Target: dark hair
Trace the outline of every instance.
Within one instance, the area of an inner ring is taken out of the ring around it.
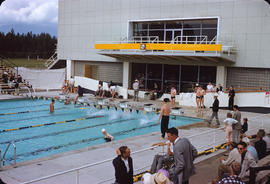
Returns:
[[[171,134],[174,135],[178,136],[178,130],[174,127],[170,128],[166,131],[166,132]]]
[[[238,110],[239,109],[238,105],[234,105],[233,108],[236,108]]]
[[[119,149],[119,150],[121,154],[122,157],[123,155],[126,151],[126,149],[129,147],[125,146],[121,146]]]
[[[232,144],[230,144],[232,148],[236,148],[237,147],[237,143],[233,142],[230,143]]]
[[[243,118],[243,120],[248,121],[248,118]]]
[[[165,102],[169,102],[169,99],[168,98],[164,98],[163,102],[164,101]]]
[[[237,145],[242,145],[245,149],[247,146],[247,144],[245,142],[241,142]]]
[[[265,133],[264,129],[259,129],[257,133],[257,136],[262,139],[265,135]]]
[[[54,98],[53,100],[52,98],[52,102],[55,102]]]
[[[228,118],[232,118],[232,114],[229,112],[228,111],[227,116]]]

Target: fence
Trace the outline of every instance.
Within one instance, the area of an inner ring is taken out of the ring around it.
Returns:
[[[205,131],[201,133],[192,135],[193,136],[187,136],[195,147],[196,147],[198,151],[201,151],[210,147],[213,148],[219,144],[223,143],[224,141],[225,134],[224,129],[224,127],[220,127],[220,128],[212,130]],[[68,170],[60,172],[47,176],[22,183],[24,184],[28,184],[37,182],[49,179],[58,176],[73,173],[71,172],[76,172],[76,184],[80,184],[80,171],[84,169],[92,167],[103,164],[104,163],[110,162],[115,158],[110,158],[101,161],[89,164],[87,164],[83,166]],[[265,123],[264,120],[266,119],[270,119],[270,115],[268,114],[264,114],[266,115],[257,116],[249,119],[249,129],[247,133],[249,135],[255,134],[259,128],[265,128],[268,133],[270,129],[270,124]],[[143,153],[147,151],[151,151],[155,148],[158,148],[156,147],[150,147],[144,149],[132,152],[132,155],[136,155],[140,153]],[[143,158],[145,159],[145,166],[138,168],[134,168],[134,173],[150,167],[149,163],[146,163],[147,159]],[[114,178],[110,177],[112,178],[104,179],[105,180],[99,182],[99,184],[105,183],[113,180]],[[160,151],[164,153],[164,147],[162,147]],[[202,145],[199,144],[202,142],[206,142],[206,144]],[[195,140],[198,139],[199,141]],[[215,151],[215,149],[212,150]],[[208,136],[203,136],[206,135]],[[153,153],[152,156],[154,155]]]

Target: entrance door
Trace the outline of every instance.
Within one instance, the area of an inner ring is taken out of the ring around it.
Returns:
[[[84,77],[91,78],[92,78],[92,72],[91,65],[85,64],[85,68]]]
[[[165,36],[166,40],[166,43],[176,43],[180,44],[182,41],[182,37],[178,37],[181,36],[182,36],[182,29],[169,29],[165,31],[166,37]]]

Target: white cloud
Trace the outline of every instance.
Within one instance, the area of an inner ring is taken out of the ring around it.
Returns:
[[[48,24],[53,23],[53,24],[57,23],[58,17],[58,1],[56,0],[5,0],[1,6],[0,9],[0,24],[14,24],[18,23],[35,24]]]

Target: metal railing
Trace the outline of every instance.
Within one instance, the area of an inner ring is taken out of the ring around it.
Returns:
[[[10,142],[7,147],[4,153],[2,161],[3,161],[3,166],[5,166],[6,159],[5,158],[6,154],[10,147],[10,145],[12,145],[14,149],[14,165],[16,165],[16,147],[14,143],[12,142]]]
[[[57,52],[56,50],[53,55],[45,62],[45,66],[48,68],[54,63],[57,61],[58,61]]]
[[[200,36],[179,36],[175,37],[173,41],[170,43],[179,44],[210,44],[211,41],[208,42],[208,36],[204,35]]]
[[[76,184],[79,184],[79,172],[82,168],[83,169],[91,167],[108,162],[112,161],[115,157],[113,158],[111,158],[97,162],[89,164],[79,167],[64,171],[60,172],[47,176],[36,179],[26,182],[22,183],[23,184],[28,184],[40,181],[54,177],[62,175],[73,172],[76,172]],[[151,147],[144,149],[133,152],[131,154],[141,153],[152,149],[157,147],[159,146],[153,146],[155,147]]]
[[[87,164],[83,166],[68,170],[60,172],[50,175],[36,179],[22,183],[23,184],[28,184],[44,180],[58,176],[66,174],[73,172],[76,172],[76,184],[79,184],[79,172],[81,169],[85,169],[91,167],[104,163],[112,161],[115,158],[111,158],[97,162],[89,164]],[[217,139],[217,133],[220,133],[220,131],[224,132],[224,130],[225,126],[222,126],[222,127],[212,130],[205,131],[191,136],[187,136],[190,140],[192,143],[192,140],[196,137],[202,138],[200,137],[205,134],[209,134],[213,133],[213,142],[197,147],[196,146],[197,150],[201,150],[203,148],[210,148],[207,146],[212,146],[214,152],[215,150],[215,146],[217,146],[219,144],[224,143],[224,137],[221,138],[223,139]],[[151,150],[154,148],[156,148],[159,146],[153,146],[155,147],[151,147],[136,151],[132,152],[131,154],[141,153],[146,151]],[[264,128],[264,122],[262,121],[260,126],[259,127],[257,126],[254,128],[248,130],[248,132],[253,132],[257,130],[261,128]],[[254,120],[252,119],[256,120],[261,117],[263,117],[268,115],[270,114],[265,114],[263,115],[257,116],[249,119],[249,121]],[[109,178],[99,182],[99,184],[113,180],[115,178]],[[148,164],[147,166],[141,167],[144,168],[145,168],[149,167]],[[135,171],[139,170],[142,168],[134,170]],[[164,146],[163,148],[163,153],[164,151]]]
[[[34,88],[28,86],[31,84],[27,83],[19,83],[19,88],[14,88],[13,89],[14,85],[13,83],[12,86],[11,86],[7,84],[1,84],[0,82],[0,92],[11,92],[20,94],[20,90],[25,89],[28,91],[29,95],[30,96],[36,96],[36,92]],[[9,87],[7,88],[3,88],[3,86],[5,87]],[[31,90],[32,88],[33,92]],[[23,87],[25,88],[22,88]],[[34,95],[33,94],[34,92]]]
[[[130,42],[135,43],[156,43],[154,42],[158,43],[159,41],[159,36],[135,36],[131,37],[131,38]]]

